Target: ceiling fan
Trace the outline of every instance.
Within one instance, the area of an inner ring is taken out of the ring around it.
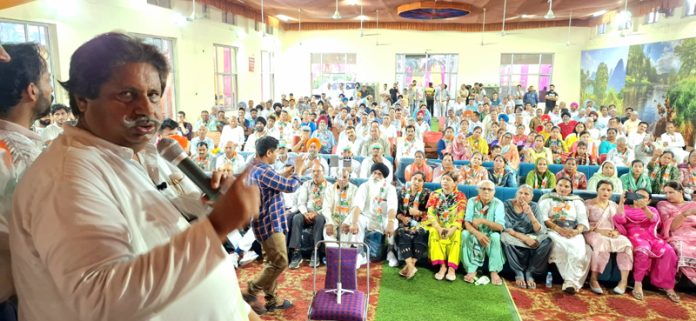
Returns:
[[[505,37],[507,35],[514,34],[518,34],[518,32],[509,32],[505,30],[505,25],[507,20],[514,20],[520,18],[520,16],[509,17],[511,18],[506,17],[507,11],[507,0],[505,0],[503,6],[503,16],[501,32],[500,33],[501,37]]]
[[[363,17],[361,17],[361,23],[360,21],[361,27],[360,36],[362,37],[375,36],[379,36],[379,10],[376,10],[376,29],[374,29],[378,32],[372,33],[364,33],[363,24]],[[363,15],[362,4],[361,6],[361,16]]]
[[[483,17],[481,33],[481,40],[480,45],[482,46],[486,46],[495,44],[497,43],[486,43],[484,40],[485,35],[486,17],[486,13],[487,9],[485,8],[483,8]]]

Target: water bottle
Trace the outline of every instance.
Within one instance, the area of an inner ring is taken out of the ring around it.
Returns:
[[[546,281],[545,282],[546,288],[552,288],[553,281],[553,277],[551,272],[548,272],[546,277]]]

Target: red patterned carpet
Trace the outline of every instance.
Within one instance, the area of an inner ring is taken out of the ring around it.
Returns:
[[[556,285],[550,290],[543,287],[533,290],[523,290],[515,287],[514,282],[508,282],[507,284],[522,319],[538,321],[550,320],[567,321],[573,320],[606,321],[651,320],[651,321],[696,320],[696,298],[693,294],[679,293],[682,302],[678,304],[673,303],[662,293],[644,291],[645,298],[642,302],[634,299],[629,292],[623,295],[606,294],[599,296],[584,288],[579,294],[573,296],[562,293],[560,285]]]
[[[263,316],[262,319],[267,320],[277,320],[281,321],[298,320],[307,320],[307,314],[312,295],[313,270],[304,263],[300,269],[294,270],[287,270],[279,279],[277,292],[280,297],[288,299],[294,304],[294,307],[286,311],[277,311]],[[379,263],[371,265],[370,304],[368,316],[368,320],[374,320],[374,315],[377,305],[379,283],[382,273],[382,267]],[[241,289],[246,289],[246,283],[262,270],[262,264],[256,262],[237,269]],[[317,285],[319,289],[323,288],[324,279],[326,268],[323,266],[318,269],[317,278]],[[366,275],[364,267],[358,275],[358,285],[360,289],[365,289],[366,283]],[[262,300],[262,294],[258,297]]]

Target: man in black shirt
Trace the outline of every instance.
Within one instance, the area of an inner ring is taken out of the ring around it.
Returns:
[[[389,92],[391,99],[392,102],[396,102],[399,94],[398,83],[394,82],[393,86],[389,91]]]
[[[545,98],[545,114],[549,114],[554,108],[556,105],[558,97],[556,92],[555,91],[555,87],[552,83],[549,87],[549,91],[546,93]]]

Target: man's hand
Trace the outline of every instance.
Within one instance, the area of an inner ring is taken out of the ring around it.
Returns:
[[[305,163],[306,157],[302,155],[295,158],[295,166],[294,164],[295,169],[295,173],[298,175],[302,175],[304,172],[306,168],[306,161]]]
[[[306,224],[313,224],[317,213],[312,211],[305,214],[304,215],[304,219]]]
[[[225,240],[230,232],[246,225],[258,214],[260,206],[260,193],[259,189],[256,185],[250,184],[247,181],[253,167],[248,167],[233,181],[229,179],[225,180],[221,172],[214,173],[211,184],[213,188],[219,188],[221,193],[217,200],[213,205],[213,209],[208,217],[211,224],[220,238],[221,242]]]
[[[342,234],[346,234],[351,233],[350,225],[346,224],[342,224],[341,227],[341,232]]]
[[[292,176],[294,173],[294,167],[291,165],[286,165],[283,169],[281,173],[280,173],[282,176],[287,178],[288,177]]]
[[[472,220],[471,224],[477,229],[479,229],[479,226],[483,225],[486,220],[482,218],[476,218]]]
[[[387,227],[385,233],[386,231],[386,236],[389,237],[393,236],[395,231],[395,224],[393,220],[389,220]]]
[[[538,241],[530,237],[526,236],[525,236],[522,242],[531,248],[537,248],[539,244]]]
[[[350,233],[356,235],[357,235],[359,231],[359,226],[358,228],[357,224],[352,224],[350,227]]]
[[[11,58],[7,52],[4,49],[0,44],[0,62],[8,62],[12,59]]]
[[[417,208],[413,207],[409,207],[409,214],[413,217],[420,217],[421,215],[420,211]]]

